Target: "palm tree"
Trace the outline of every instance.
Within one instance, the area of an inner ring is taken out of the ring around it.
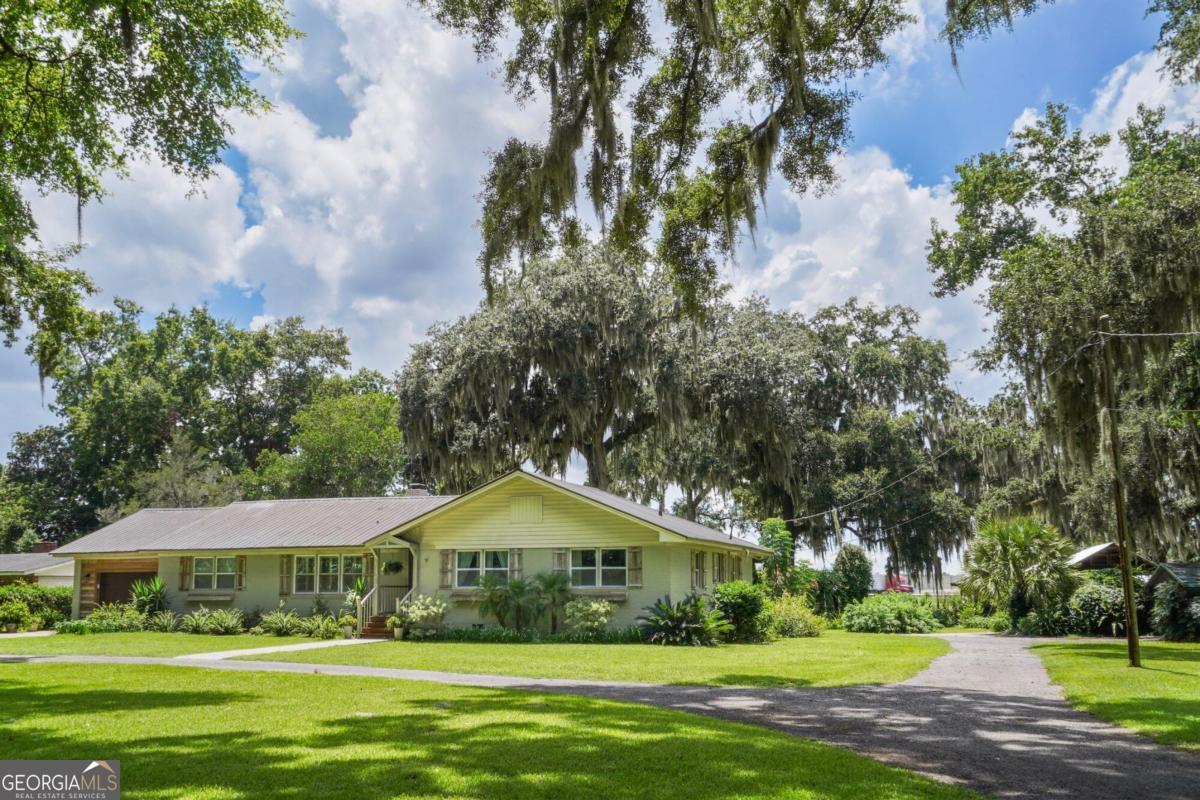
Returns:
[[[1077,576],[1066,563],[1073,547],[1054,527],[1030,517],[1019,517],[1011,519],[991,520],[982,526],[966,551],[963,562],[966,574],[961,586],[964,593],[1000,606],[1007,606],[1013,626],[1034,608],[1050,605],[1068,595],[1077,582]]]
[[[544,610],[550,616],[550,629],[552,634],[557,632],[560,615],[567,602],[571,601],[572,595],[569,575],[552,572],[538,574],[534,579]]]
[[[537,585],[531,580],[523,578],[510,578],[506,586],[512,623],[514,628],[521,630],[533,626],[544,611],[544,606]]]
[[[501,627],[507,627],[507,623],[512,607],[510,594],[505,581],[498,578],[494,575],[485,575],[480,581],[480,602],[479,611],[481,617],[494,616]]]

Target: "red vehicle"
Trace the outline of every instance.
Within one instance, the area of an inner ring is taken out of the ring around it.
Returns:
[[[885,578],[884,585],[884,591],[889,591],[907,593],[913,593],[913,588],[906,576],[900,575],[895,576],[889,576]]]

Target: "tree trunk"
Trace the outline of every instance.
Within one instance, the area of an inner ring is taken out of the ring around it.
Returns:
[[[608,490],[609,482],[609,476],[607,468],[607,454],[604,444],[604,429],[593,432],[589,450],[585,454],[587,465],[587,481],[588,485],[604,490]]]

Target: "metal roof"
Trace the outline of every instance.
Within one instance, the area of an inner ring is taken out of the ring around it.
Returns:
[[[1068,565],[1073,566],[1084,561],[1093,556],[1101,553],[1111,548],[1117,548],[1117,542],[1106,542],[1100,544],[1091,546],[1077,552],[1070,557],[1067,561]]]
[[[1200,593],[1200,563],[1164,562],[1159,565],[1147,583],[1147,588],[1153,588],[1167,579],[1172,579],[1180,584],[1191,594]]]
[[[484,492],[497,483],[518,474],[542,482],[687,539],[766,552],[760,545],[654,509],[604,491],[518,470],[460,496],[417,496],[250,501],[237,502],[221,508],[183,509],[145,509],[57,549],[56,555],[70,555],[137,552],[212,551],[294,548],[359,547],[390,531],[418,524],[423,517],[449,503]]]
[[[245,501],[214,509],[146,509],[58,549],[59,554],[150,551],[235,550],[302,547],[357,547],[452,499],[445,496],[404,496],[394,497]]]
[[[28,575],[45,569],[63,564],[62,560],[57,560],[51,555],[47,553],[21,553],[0,555],[0,574],[9,575]]]

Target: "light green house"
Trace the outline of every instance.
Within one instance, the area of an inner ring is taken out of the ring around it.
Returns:
[[[75,559],[75,614],[85,614],[98,603],[126,601],[132,581],[157,575],[167,584],[173,609],[183,614],[198,607],[234,606],[249,612],[271,610],[281,603],[304,614],[319,605],[336,612],[356,580],[362,577],[368,592],[358,611],[363,624],[377,631],[380,619],[411,593],[441,596],[450,602],[446,623],[459,626],[487,623],[478,612],[478,584],[485,574],[508,578],[555,571],[569,575],[575,595],[603,597],[617,606],[613,625],[631,625],[644,607],[666,594],[677,600],[692,592],[707,593],[716,583],[753,577],[753,560],[768,553],[760,546],[597,489],[516,470],[460,496],[409,495],[398,497],[241,502],[211,509],[146,509],[57,549],[55,556]]]

